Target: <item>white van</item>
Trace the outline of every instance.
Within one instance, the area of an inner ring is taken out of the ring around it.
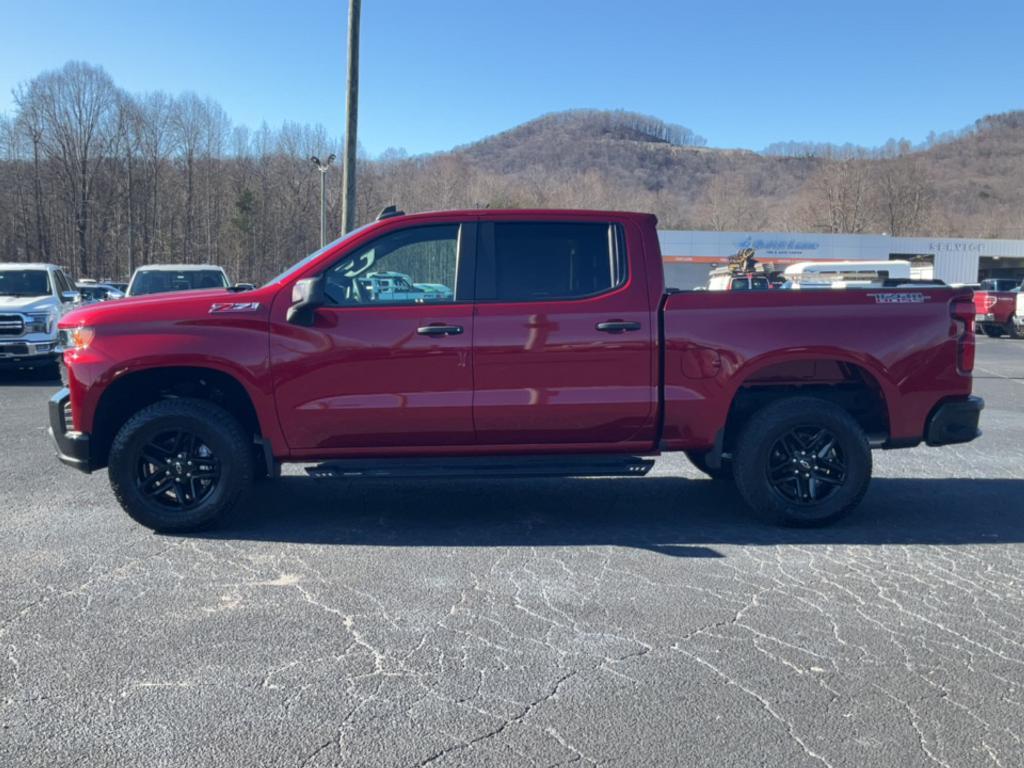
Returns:
[[[783,287],[789,289],[842,289],[854,287],[881,287],[889,280],[911,280],[911,266],[909,261],[901,260],[889,261],[858,261],[800,262],[786,268],[784,274],[787,281]]]
[[[707,290],[716,291],[755,290],[767,290],[771,287],[768,276],[762,273],[733,273],[727,270],[715,270],[710,273]]]

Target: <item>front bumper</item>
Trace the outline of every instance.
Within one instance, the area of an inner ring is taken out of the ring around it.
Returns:
[[[51,397],[48,406],[50,426],[49,432],[55,443],[57,455],[61,462],[89,474],[96,468],[93,459],[89,434],[74,431],[70,419],[70,391],[65,387]]]
[[[969,442],[980,436],[981,432],[978,427],[981,412],[984,407],[984,400],[976,396],[971,396],[964,400],[948,401],[938,406],[928,420],[925,436],[925,443],[930,446],[938,446]]]
[[[59,359],[60,352],[56,341],[52,340],[43,342],[20,340],[15,341],[3,340],[0,344],[0,367],[18,367],[51,363]]]

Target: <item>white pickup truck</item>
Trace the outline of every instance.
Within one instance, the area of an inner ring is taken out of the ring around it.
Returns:
[[[448,286],[437,283],[414,283],[409,275],[398,272],[374,272],[357,280],[370,301],[419,302],[447,301],[452,299],[453,291]]]
[[[62,269],[52,264],[0,263],[0,368],[55,368],[59,360],[57,323],[65,313],[76,306],[80,296]]]

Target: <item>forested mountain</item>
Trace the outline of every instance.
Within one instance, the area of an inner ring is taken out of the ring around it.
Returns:
[[[664,228],[788,230],[1024,238],[1024,111],[988,117],[954,134],[933,137],[921,147],[897,140],[877,149],[790,142],[776,144],[761,152],[711,148],[689,129],[634,113],[578,110],[545,116],[450,152],[411,157],[398,150],[360,159],[358,216],[363,222],[391,202],[408,211],[458,207],[584,207],[647,210],[657,213]],[[236,127],[216,102],[190,94],[126,94],[99,68],[73,61],[59,70],[43,73],[17,90],[15,113],[0,117],[0,260],[46,260],[65,264],[80,276],[123,276],[131,266],[156,261],[216,262],[238,279],[262,279],[318,247],[319,178],[309,156],[342,153],[323,128],[287,123],[278,129]],[[328,216],[334,234],[340,217],[340,171],[329,171]]]

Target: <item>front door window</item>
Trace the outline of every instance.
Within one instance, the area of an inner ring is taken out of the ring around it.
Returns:
[[[455,281],[457,269],[458,224],[415,227],[391,233],[346,256],[327,272],[325,292],[330,302],[338,306],[364,306],[387,303],[420,304],[451,303],[455,301]]]

